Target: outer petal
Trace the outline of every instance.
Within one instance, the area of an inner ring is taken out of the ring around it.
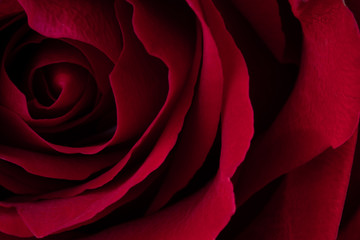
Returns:
[[[222,134],[222,148],[221,153],[220,168],[224,175],[231,177],[239,164],[241,163],[249,147],[253,132],[252,126],[253,122],[252,110],[248,93],[249,89],[248,76],[244,59],[226,29],[219,13],[215,8],[212,2],[205,0],[189,0],[188,2],[200,19],[203,25],[203,29],[210,30],[215,41],[221,61],[223,73],[224,87],[221,124]]]
[[[357,144],[354,158],[354,162],[352,168],[350,180],[349,187],[347,191],[347,196],[342,217],[342,219],[339,231],[338,240],[355,240],[360,238],[360,232],[358,231],[360,226],[360,196],[359,192],[360,182],[360,142],[358,136],[358,140]]]
[[[83,239],[90,240],[97,240],[101,239],[116,240],[120,238],[125,240],[136,239],[147,239],[152,240],[165,239],[180,240],[187,239],[191,240],[214,239],[229,220],[229,216],[228,212],[234,212],[232,193],[232,185],[230,181],[218,176],[203,189],[194,195],[168,208],[147,217],[124,224],[106,230],[96,235]]]
[[[217,11],[216,11],[211,2],[197,1],[188,1],[200,20],[206,35],[211,31],[216,36],[217,43],[230,44],[229,49],[218,49],[221,53],[223,68],[228,67],[229,73],[224,73],[224,77],[229,77],[228,87],[233,89],[226,100],[226,107],[225,111],[228,115],[224,116],[226,122],[232,126],[241,118],[247,130],[243,134],[246,136],[238,143],[236,151],[233,149],[232,145],[224,144],[222,150],[224,153],[220,161],[221,165],[218,175],[213,182],[200,192],[181,202],[147,218],[113,228],[89,239],[99,239],[103,238],[114,239],[120,235],[125,239],[139,239],[143,238],[152,239],[213,239],[233,212],[232,200],[233,196],[229,179],[232,174],[244,155],[249,144],[251,136],[251,110],[246,91],[247,91],[246,84],[247,78],[242,69],[236,74],[233,72],[235,65],[224,65],[228,62],[222,58],[233,56],[230,60],[235,60],[243,63],[241,56],[236,50],[234,55],[229,55],[232,50],[236,49],[234,44],[226,31]],[[206,22],[205,16],[215,16],[217,17],[215,22]],[[231,105],[227,102],[231,99],[242,102],[237,106]],[[216,185],[221,186],[225,191],[220,193],[216,191]],[[216,201],[220,200],[216,206],[211,207],[211,200]],[[246,92],[237,100],[238,95],[233,92]],[[196,205],[191,211],[188,209],[187,204]],[[203,203],[207,208],[206,213],[201,211]],[[224,137],[225,141],[229,141],[232,135],[231,134]],[[207,191],[211,195],[202,195],[203,191]],[[237,154],[231,158],[229,153]],[[161,223],[162,228],[155,227]],[[207,39],[211,44],[211,37]],[[210,7],[202,9],[205,5]],[[207,190],[211,187],[214,191]],[[213,219],[208,222],[209,217]],[[197,203],[201,200],[201,205]],[[200,226],[198,221],[202,221]],[[183,217],[184,214],[189,217]]]
[[[232,0],[234,4],[244,16],[252,25],[267,45],[278,60],[282,60],[284,56],[285,46],[285,36],[282,30],[281,20],[279,13],[278,2],[275,0],[269,0],[265,1],[259,0],[254,1],[238,0]]]
[[[204,162],[214,140],[218,128],[222,101],[222,93],[223,83],[222,68],[216,45],[210,31],[206,25],[201,26],[207,28],[202,31],[199,23],[198,26],[198,42],[196,52],[198,61],[194,62],[200,64],[201,53],[203,58],[198,82],[192,106],[187,114],[183,128],[176,145],[167,159],[169,166],[164,180],[158,194],[149,211],[155,211],[162,207],[176,192],[186,186],[194,175]],[[203,36],[199,36],[202,32]],[[203,44],[203,49],[200,48]]]
[[[0,20],[4,17],[6,17],[13,14],[21,12],[23,10],[19,4],[17,0],[1,0],[0,3]]]
[[[360,86],[359,82],[360,74],[360,38],[356,23],[351,13],[340,0],[322,1],[311,1],[292,1],[293,12],[299,19],[303,27],[304,41],[302,63],[297,83],[289,100],[274,123],[265,135],[254,142],[246,160],[237,173],[238,179],[234,179],[238,196],[238,204],[242,203],[254,193],[271,181],[294,168],[309,161],[329,147],[339,147],[353,135],[359,121],[360,103]]]
[[[73,183],[69,181],[61,181],[63,180],[45,178],[30,174],[23,169],[19,167],[4,161],[0,161],[0,186],[2,186],[14,193],[19,195],[26,194],[37,194],[52,191],[63,188],[68,187]]]
[[[16,209],[12,208],[2,208],[1,206],[0,211],[0,232],[20,237],[30,237],[33,235],[32,234],[23,222],[21,218],[17,215]]]
[[[269,202],[261,212],[249,226],[241,233],[237,233],[237,239],[248,239],[259,240],[263,239],[272,240],[301,240],[305,239],[310,240],[325,240],[336,239],[341,218],[348,186],[355,148],[357,133],[343,145],[336,149],[329,149],[308,163],[285,175],[280,186],[274,194]]]
[[[204,52],[203,69],[210,65],[213,69],[219,67],[216,59],[220,59],[221,68],[217,70],[222,72],[222,76],[217,76],[215,72],[207,77],[205,70],[202,74],[203,80],[207,80],[208,91],[215,76],[219,82],[222,77],[225,85],[222,107],[222,123],[221,127],[222,133],[222,144],[219,174],[225,177],[231,177],[238,165],[243,160],[253,133],[252,126],[252,112],[248,95],[248,77],[244,60],[241,54],[234,43],[226,29],[218,11],[217,11],[211,1],[193,1],[189,0],[188,4],[195,12],[202,26],[204,37]],[[170,182],[175,182],[175,191],[181,185],[181,181],[186,181],[184,175],[177,179]],[[191,158],[196,156],[198,158],[202,156],[195,155],[188,157],[194,163],[190,166],[193,167],[200,160]],[[163,194],[167,195],[171,194],[174,190],[168,187],[168,192]],[[191,176],[191,170],[184,169],[185,173]],[[200,102],[206,100],[205,96],[200,95]],[[177,169],[185,168],[187,165],[181,167],[179,162]],[[198,93],[201,93],[201,81]],[[203,108],[206,108],[206,101],[204,104]],[[216,52],[211,48],[216,48]],[[214,109],[215,104],[211,104]],[[199,109],[197,113],[202,113]],[[182,161],[186,165],[186,160]],[[197,129],[201,130],[204,126]],[[199,134],[195,129],[195,133]],[[214,91],[213,96],[216,96]],[[197,103],[195,101],[195,108]]]
[[[296,80],[298,72],[298,67],[294,64],[285,64],[278,61],[274,56],[261,38],[247,20],[234,5],[231,1],[216,0],[214,2],[222,15],[227,28],[231,34],[244,57],[249,72],[250,98],[254,113],[254,121],[255,137],[267,130],[281,110],[290,94]],[[286,52],[287,56],[293,55],[293,60],[300,60],[302,32],[299,21],[292,15],[291,6],[288,3],[279,5],[283,16],[283,22],[287,24],[284,30],[288,35],[286,43],[288,49]],[[292,31],[285,31],[289,28]],[[268,2],[263,0],[264,4]]]

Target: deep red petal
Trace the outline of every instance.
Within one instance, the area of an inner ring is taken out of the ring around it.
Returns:
[[[23,222],[22,220],[17,213],[16,209],[14,208],[4,208],[0,207],[0,231],[3,233],[15,236],[22,237],[29,237],[33,236],[32,234]]]
[[[267,133],[262,137],[254,141],[247,158],[237,173],[238,179],[234,178],[238,200],[238,205],[242,203],[254,193],[271,181],[283,174],[309,161],[329,147],[339,147],[353,135],[359,121],[360,103],[360,85],[358,80],[360,76],[359,62],[360,58],[360,40],[357,26],[351,13],[344,5],[342,1],[332,0],[334,1],[324,1],[292,2],[294,14],[298,17],[302,25],[304,37],[302,64],[296,85],[287,103]]]
[[[272,240],[299,239],[316,239],[323,240],[336,239],[341,218],[348,186],[355,148],[356,138],[356,134],[342,146],[336,149],[329,149],[308,163],[292,171],[285,175],[280,186],[274,194],[267,205],[255,219],[242,233],[238,234],[236,239],[252,239],[256,240],[265,239]]]
[[[96,235],[85,238],[83,239],[90,240],[107,239],[109,240],[118,239],[120,235],[122,239],[147,239],[151,240],[166,239],[178,240],[187,239],[191,240],[206,239],[214,239],[229,220],[231,213],[235,212],[232,194],[232,186],[231,182],[223,179],[222,177],[218,176],[203,189],[192,196],[164,210],[144,218],[120,225],[106,230]]]
[[[214,40],[209,31],[205,31],[203,37],[200,36],[201,32],[199,23],[197,40],[198,42],[197,54],[193,63],[200,66],[201,53],[203,58],[201,66],[200,75],[192,105],[188,113],[180,136],[175,147],[167,159],[170,165],[168,169],[160,190],[149,211],[155,211],[162,207],[174,194],[186,185],[202,165],[215,137],[218,125],[222,100],[222,86],[223,82],[222,75],[222,67]],[[203,49],[200,48],[203,44]]]
[[[236,0],[232,0],[234,4],[244,16],[251,24],[264,41],[269,48],[276,57],[280,61],[284,59],[285,43],[285,36],[282,30],[281,20],[280,18],[278,4],[276,0],[270,0],[264,1],[260,0],[252,1]]]
[[[2,0],[0,3],[0,21],[3,17],[4,18],[13,14],[19,13],[19,12],[23,11],[22,7],[21,6],[18,2],[17,0]],[[1,30],[1,26],[0,28]]]
[[[112,1],[100,2],[79,1],[75,2],[71,0],[58,2],[53,0],[47,1],[18,0],[27,14],[30,27],[44,36],[52,38],[68,38],[81,41],[93,45],[102,51],[115,63],[120,53],[122,45],[121,33],[113,9]]]
[[[134,16],[133,20],[135,32],[139,31],[143,34],[139,38],[143,42],[146,49],[163,60],[169,68],[169,93],[167,101],[157,117],[144,135],[124,159],[104,174],[84,184],[68,190],[67,194],[76,195],[87,189],[91,189],[99,187],[113,179],[124,166],[131,156],[140,156],[136,152],[140,146],[152,145],[153,137],[159,134],[159,130],[163,129],[159,138],[152,150],[141,166],[134,174],[130,172],[129,176],[125,175],[121,182],[116,182],[108,188],[105,187],[76,196],[62,199],[45,200],[31,203],[20,203],[16,204],[20,214],[28,226],[36,236],[44,236],[62,230],[90,219],[110,205],[114,203],[124,196],[130,188],[142,181],[152,172],[160,166],[175,143],[186,113],[190,105],[196,78],[197,69],[192,69],[193,48],[191,28],[171,15],[161,17],[161,12],[152,12],[147,8],[143,8],[138,1],[134,8]],[[158,34],[154,35],[145,24],[151,23],[156,20]],[[167,21],[162,21],[163,17],[168,20],[176,21],[169,32]],[[169,4],[169,9],[176,12],[178,9]],[[163,42],[162,35],[168,36],[167,41]],[[2,203],[2,205],[10,206],[14,204]],[[184,48],[178,49],[179,44]]]
[[[117,114],[117,127],[113,141],[118,142],[122,142],[133,139],[141,135],[154,119],[158,113],[165,101],[168,89],[168,71],[165,65],[158,59],[149,55],[144,48],[141,43],[137,38],[133,31],[131,23],[131,10],[129,5],[127,10],[122,7],[117,7],[117,14],[124,38],[124,45],[123,50],[110,76],[110,81],[113,92],[115,98]]]
[[[63,188],[68,187],[73,183],[69,181],[64,181],[55,179],[51,179],[37,176],[32,174],[30,174],[23,169],[17,166],[4,161],[0,161],[0,185],[12,192],[19,195],[30,194],[38,194],[46,192],[53,191]]]

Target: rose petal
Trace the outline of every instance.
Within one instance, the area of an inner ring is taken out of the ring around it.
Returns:
[[[131,11],[126,11],[122,10],[117,12],[117,14],[124,38],[124,45],[123,50],[110,76],[110,81],[115,99],[117,112],[117,127],[113,141],[118,142],[123,142],[134,138],[141,135],[158,113],[165,100],[168,89],[167,76],[168,72],[163,63],[157,59],[149,55],[139,41],[131,28]]]
[[[21,5],[19,5],[18,1],[14,0],[3,0],[1,1],[0,2],[0,19],[20,12],[23,11]]]
[[[158,196],[157,202],[153,202],[153,208],[158,208],[168,200],[172,195],[186,184],[202,164],[214,138],[217,121],[216,105],[223,102],[215,97],[221,94],[214,89],[221,89],[221,82],[224,81],[227,88],[226,91],[233,88],[233,92],[229,93],[225,98],[224,122],[221,129],[226,133],[222,140],[226,142],[222,148],[222,159],[220,163],[228,169],[230,177],[234,170],[230,170],[242,161],[249,144],[252,133],[251,127],[252,123],[252,113],[246,89],[248,89],[247,82],[248,78],[246,72],[234,70],[239,66],[244,66],[246,70],[244,61],[231,38],[228,34],[217,11],[210,7],[205,7],[213,4],[200,2],[196,2],[189,1],[189,4],[197,15],[201,23],[204,34],[204,52],[202,68],[202,73],[199,86],[194,105],[189,114],[194,114],[198,119],[192,119],[192,115],[188,115],[191,120],[188,125],[184,125],[183,136],[187,144],[178,146],[181,151],[174,153],[174,158],[170,164],[173,164],[166,180]],[[228,139],[245,148],[239,147],[235,152],[231,149],[231,145],[227,143]],[[210,91],[212,85],[214,93],[209,95],[212,99],[213,103],[204,95]],[[206,120],[199,121],[203,110]],[[229,128],[236,134],[227,136]],[[202,81],[205,81],[206,88],[202,89]],[[197,146],[195,142],[201,142],[201,146]],[[201,126],[197,126],[197,121],[201,122]],[[191,130],[187,133],[187,128],[189,125]],[[241,135],[235,139],[234,135]],[[211,105],[211,110],[206,107]],[[209,20],[206,16],[212,16]],[[222,60],[218,63],[216,59]],[[217,75],[221,72],[223,76]],[[232,161],[233,156],[237,156]],[[176,172],[181,172],[181,174],[176,174]],[[225,166],[229,164],[234,166]],[[202,103],[203,107],[199,107]]]
[[[145,133],[122,160],[118,164],[108,171],[97,178],[73,189],[69,189],[69,194],[74,195],[87,189],[92,189],[102,185],[116,176],[123,168],[129,159],[138,157],[140,151],[143,155],[144,150],[153,147],[151,153],[146,159],[146,164],[140,167],[141,169],[150,172],[155,169],[162,163],[169,152],[174,145],[178,134],[182,126],[182,122],[191,102],[193,88],[198,74],[197,64],[191,65],[192,59],[191,53],[192,48],[191,39],[187,39],[193,34],[180,34],[176,31],[188,31],[188,29],[181,29],[183,26],[176,24],[173,26],[178,26],[180,29],[173,28],[171,38],[158,49],[151,49],[155,53],[159,53],[162,58],[171,63],[169,69],[170,73],[174,71],[174,75],[170,75],[169,81],[170,91],[167,99],[163,107],[160,111],[158,115],[148,128]],[[146,19],[139,19],[139,27],[145,27],[141,24],[148,23],[160,15],[153,16],[154,18],[147,19],[149,14],[144,8],[140,10],[145,12],[139,16]],[[183,49],[180,51],[172,46],[180,45],[181,39],[183,46],[188,46],[188,50]],[[147,35],[142,37],[147,44],[151,43],[153,48],[157,42],[153,41],[148,42]],[[121,10],[125,11],[129,7],[126,5],[122,5]],[[162,133],[158,140],[154,146],[154,142],[159,133]],[[170,32],[166,29],[162,34],[166,35]],[[171,11],[175,11],[172,6],[168,6]],[[160,26],[164,21],[159,21]],[[163,52],[162,51],[168,47],[167,51]],[[186,84],[183,92],[183,84]],[[145,170],[151,165],[151,169]],[[140,177],[145,171],[141,171]],[[149,37],[153,37],[151,32]],[[169,40],[171,39],[175,42],[173,43]],[[165,121],[167,122],[163,130]],[[158,40],[162,41],[163,37]],[[178,99],[180,95],[182,99]]]
[[[35,97],[35,90],[33,85],[39,86],[39,83],[33,83],[35,71],[47,67],[49,75],[47,80],[50,85],[63,85],[57,87],[63,89],[58,97],[60,100],[54,102],[51,106],[41,106],[37,101],[33,101],[32,110],[37,111],[44,112],[42,118],[53,118],[57,115],[62,115],[70,110],[77,101],[71,98],[79,99],[83,91],[84,87],[81,80],[87,80],[82,78],[89,75],[92,70],[89,64],[79,51],[65,43],[55,40],[43,40],[34,45],[29,45],[29,41],[27,48],[17,49],[17,53],[12,56],[13,60],[7,62],[6,66],[12,81],[22,81],[19,87],[25,92],[28,98]],[[70,81],[70,79],[59,79],[56,75],[60,73],[63,74],[67,73],[70,77],[68,78],[74,77],[77,81]],[[36,124],[37,119],[29,119],[29,124]],[[18,72],[18,68],[23,69],[21,75],[15,73]],[[76,87],[72,86],[70,89],[63,91],[72,84],[77,86]],[[32,51],[36,47],[35,53]],[[30,111],[33,116],[34,112]],[[15,65],[17,69],[13,69]],[[56,82],[60,80],[62,83]],[[67,96],[71,92],[71,96]]]
[[[121,35],[113,9],[112,1],[104,2],[94,1],[96,2],[82,1],[73,2],[69,0],[60,3],[53,0],[47,1],[19,0],[27,15],[30,27],[44,36],[52,38],[68,38],[81,41],[93,45],[102,51],[114,62],[116,61],[122,48]]]
[[[90,65],[95,79],[97,83],[99,91],[105,95],[109,92],[112,94],[110,85],[109,76],[114,67],[114,63],[104,54],[100,51],[94,47],[88,44],[79,41],[75,41],[70,39],[62,39],[62,41],[66,42],[74,47],[83,54]]]
[[[28,27],[22,27],[14,34],[7,33],[6,31],[14,31],[14,29],[11,29],[12,25],[4,30],[3,30],[2,34],[8,35],[12,36],[7,44],[4,52],[1,57],[0,74],[0,82],[1,86],[0,91],[0,104],[7,107],[17,113],[25,119],[30,119],[29,114],[27,108],[26,100],[25,96],[15,85],[9,78],[7,74],[4,66],[6,58],[11,50],[15,47],[17,42],[28,32]],[[19,26],[13,26],[15,28]]]
[[[30,34],[30,36],[25,35],[30,31],[26,26],[19,29],[14,35],[9,42],[5,51],[4,55],[2,59],[2,66],[0,70],[2,87],[1,90],[4,93],[0,95],[0,101],[2,105],[12,110],[18,114],[26,121],[31,121],[31,117],[28,111],[27,106],[26,99],[24,95],[15,85],[9,78],[4,68],[5,60],[7,58],[11,59],[10,56],[11,51],[17,51],[28,44],[33,43],[39,43],[44,39],[36,34]],[[69,53],[66,58],[63,53],[55,57],[42,59],[41,58],[34,62],[41,64],[48,64],[55,60],[63,59],[60,61],[65,61],[67,60],[82,64],[83,60],[80,52],[80,60],[78,55],[74,54],[74,52],[70,53],[66,51],[61,52],[64,53]],[[62,149],[46,142],[36,134],[33,133],[28,136],[32,135],[34,141],[29,145],[35,145],[35,148],[43,148],[47,150],[51,147],[64,152],[77,152],[80,150],[74,149]],[[21,40],[24,40],[19,45],[15,45]],[[10,129],[8,129],[3,133],[8,133]],[[49,145],[48,148],[45,144]],[[47,53],[51,54],[47,50]],[[20,133],[19,136],[23,136]],[[42,56],[42,54],[38,53]],[[8,137],[11,139],[12,137]]]
[[[130,219],[135,219],[139,216],[142,216],[149,204],[149,199],[151,199],[155,190],[156,190],[159,183],[162,179],[162,174],[164,173],[165,167],[162,166],[150,175],[143,181],[132,188],[120,199],[113,204],[107,207],[102,211],[97,214],[93,217],[86,221],[73,225],[70,227],[63,230],[65,235],[67,231],[74,229],[73,233],[79,231],[75,230],[82,225],[86,229],[92,229],[92,226],[112,226],[119,222],[121,223],[127,221]],[[115,182],[114,186],[117,184]]]
[[[285,36],[282,30],[282,26],[280,17],[278,4],[276,0],[263,1],[259,0],[255,1],[233,0],[234,5],[236,6],[241,13],[251,24],[264,41],[269,48],[276,57],[280,61],[284,59],[285,45]]]
[[[214,239],[229,220],[230,216],[234,212],[234,208],[232,186],[231,182],[223,179],[222,177],[218,176],[203,189],[192,196],[172,206],[150,216],[114,227],[107,229],[99,234],[83,238],[87,240],[107,239],[109,240],[118,239],[120,235],[122,239],[180,239]]]
[[[145,8],[137,1],[134,7],[134,15],[133,19],[135,31],[139,28],[142,34],[140,39],[146,48],[163,60],[169,68],[169,93],[168,98],[159,114],[139,141],[127,155],[127,156],[110,170],[96,178],[74,188],[70,188],[66,194],[76,195],[87,189],[91,189],[99,187],[113,179],[124,166],[131,156],[134,160],[142,156],[145,148],[151,147],[151,151],[137,171],[131,172],[108,190],[104,187],[100,189],[69,198],[43,201],[39,206],[38,202],[17,204],[22,209],[19,213],[36,236],[45,236],[71,226],[88,220],[124,196],[128,190],[145,179],[151,173],[161,165],[175,143],[178,134],[182,126],[185,115],[190,105],[198,70],[192,68],[193,49],[192,36],[192,29],[189,29],[189,24],[184,24],[184,20],[189,22],[189,15],[184,15],[180,18],[176,18],[170,11],[176,12],[180,9],[175,5],[166,5],[170,14],[163,17],[159,12],[152,12],[151,7]],[[145,24],[157,25],[158,34],[154,35]],[[162,129],[161,134],[153,148],[154,136],[157,136]],[[71,212],[56,210],[66,209],[72,205]],[[168,20],[176,22],[168,29]],[[167,41],[163,42],[163,35],[168,36]],[[53,221],[54,217],[62,222]],[[182,45],[182,50],[175,47]],[[54,224],[48,225],[49,220]],[[10,206],[4,202],[2,205]],[[83,206],[87,209],[85,213]]]
[[[336,149],[329,149],[308,163],[286,174],[280,186],[266,206],[251,224],[246,228],[244,232],[238,234],[235,239],[267,239],[271,240],[294,239],[317,239],[321,240],[336,239],[341,218],[351,170],[353,159],[357,134],[356,134],[342,146]]]
[[[203,9],[203,17],[209,26],[211,26],[211,30],[217,45],[223,68],[224,87],[221,119],[222,141],[222,146],[220,160],[220,168],[225,176],[231,177],[240,163],[242,162],[249,147],[253,132],[253,114],[248,92],[249,88],[248,75],[245,62],[241,53],[237,48],[233,40],[227,32],[223,21],[220,14],[215,8],[211,1],[204,0],[192,7],[196,9],[197,14],[200,14],[200,9]]]
[[[351,174],[349,186],[347,190],[347,195],[341,222],[338,239],[345,240],[350,239],[348,240],[356,239],[360,236],[358,233],[358,229],[360,225],[360,213],[359,209],[360,197],[358,189],[360,185],[360,173],[359,175],[360,167],[360,142],[358,138]]]
[[[267,133],[261,138],[254,142],[246,160],[239,169],[235,183],[235,187],[238,198],[238,204],[242,203],[254,193],[279,176],[309,161],[329,147],[339,147],[354,133],[359,120],[360,102],[360,85],[358,81],[360,75],[360,71],[358,67],[360,59],[360,41],[358,29],[350,12],[341,1],[309,1],[301,4],[297,8],[297,3],[292,2],[293,11],[302,24],[304,40],[302,63],[297,83],[290,98],[282,111]]]
[[[0,185],[12,192],[19,195],[26,194],[38,194],[46,192],[53,191],[63,188],[68,187],[72,184],[70,181],[64,181],[53,179],[45,178],[30,174],[23,169],[14,165],[4,161],[0,161]]]
[[[349,223],[339,232],[338,240],[355,240],[359,239],[360,235],[359,231],[358,230],[360,226],[360,213],[359,209],[357,209]]]
[[[14,208],[6,208],[0,207],[0,231],[3,233],[19,237],[29,237],[33,236],[32,234],[23,222],[23,221],[19,216]]]
[[[157,211],[178,191],[186,185],[202,165],[215,137],[219,121],[222,98],[222,86],[223,82],[222,75],[222,68],[214,41],[209,30],[205,31],[202,39],[201,35],[200,26],[198,28],[198,49],[194,64],[200,64],[201,54],[203,54],[200,77],[198,81],[194,99],[191,107],[188,113],[180,136],[175,147],[167,160],[170,166],[157,196],[149,210],[149,212]],[[203,53],[200,51],[203,44]],[[204,39],[203,43],[200,40]]]
[[[15,114],[4,108],[0,107],[0,132],[7,133],[8,139],[0,139],[0,155],[1,159],[11,162],[22,167],[31,173],[42,176],[47,177],[78,180],[86,178],[91,174],[113,164],[115,162],[119,161],[124,154],[122,148],[115,153],[104,153],[102,156],[102,161],[98,161],[98,156],[63,155],[49,152],[43,152],[46,147],[46,143],[39,141],[38,143],[33,140],[38,138],[33,136],[34,132]],[[24,136],[19,139],[18,136]]]
[[[32,100],[28,99],[28,107],[30,113],[34,119],[32,119],[35,124],[37,119],[44,119],[49,120],[39,125],[40,128],[45,128],[51,124],[51,119],[56,119],[67,114],[72,111],[84,95],[86,95],[86,91],[90,92],[94,99],[89,98],[89,103],[83,107],[92,106],[90,103],[96,99],[96,87],[92,77],[87,70],[77,65],[69,63],[60,63],[45,67],[45,69],[41,69],[38,75],[33,77],[33,80],[38,82],[32,82],[33,85],[40,86],[42,80],[45,89],[39,90],[45,92],[34,92],[34,97]],[[52,94],[49,85],[53,85],[59,88],[59,94],[56,99]],[[48,75],[48,80],[44,75],[44,70]],[[57,132],[53,128],[48,131]],[[55,125],[64,124],[62,122]],[[52,100],[48,100],[48,98],[53,98]],[[45,82],[50,81],[50,84]],[[36,78],[42,76],[42,78]],[[34,91],[36,91],[35,87]],[[48,94],[48,96],[44,95]]]
[[[110,209],[123,205],[140,195],[146,188],[150,184],[159,176],[159,173],[154,173],[146,180],[130,190],[129,185],[125,187],[119,187],[118,181],[114,181],[98,190],[97,191],[87,192],[81,195],[70,198],[61,198],[44,201],[30,202],[23,202],[13,201],[1,202],[1,207],[7,207],[16,206],[18,213],[34,235],[37,237],[42,237],[47,236],[48,232],[53,233],[65,231],[94,221],[108,214]],[[36,221],[36,224],[31,223],[36,219],[32,219],[34,215],[35,214],[39,217]],[[17,198],[17,200],[22,198]]]
[[[292,90],[297,77],[298,67],[294,64],[282,64],[276,59],[252,27],[231,2],[219,0],[215,3],[225,22],[227,28],[231,34],[244,57],[249,72],[250,96],[251,104],[254,111],[254,122],[255,136],[260,135],[268,129],[284,105]],[[301,29],[300,25],[292,24],[291,27],[298,37],[298,41],[294,43],[300,43],[296,46],[297,52],[301,52]],[[292,15],[290,6],[281,8],[285,15],[290,17],[286,18],[287,25],[293,23],[298,20]]]

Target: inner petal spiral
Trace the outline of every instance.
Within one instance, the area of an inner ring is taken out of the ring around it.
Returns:
[[[29,112],[33,118],[51,118],[58,117],[70,112],[78,102],[82,96],[92,96],[91,101],[83,108],[89,108],[93,107],[96,97],[96,87],[91,75],[87,70],[77,65],[68,63],[60,63],[58,64],[53,64],[36,70],[33,76],[31,77],[29,85],[24,91],[28,93],[27,95]],[[83,109],[83,114],[87,109]]]
[[[8,56],[5,63],[6,70],[11,81],[26,98],[25,104],[29,117],[24,119],[31,128],[42,138],[51,143],[64,146],[79,147],[107,142],[114,135],[116,123],[116,109],[108,78],[109,71],[104,73],[100,76],[97,72],[87,54],[89,50],[75,46],[61,40],[47,39],[30,31],[17,45]],[[113,68],[111,61],[105,61],[106,65],[110,63],[109,70]],[[107,131],[110,127],[111,131]]]

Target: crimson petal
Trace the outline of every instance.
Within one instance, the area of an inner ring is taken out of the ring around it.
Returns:
[[[234,178],[236,192],[238,197],[237,203],[241,204],[254,193],[279,176],[309,161],[330,147],[339,147],[353,135],[358,124],[360,108],[360,85],[358,80],[360,76],[359,64],[360,56],[360,35],[355,21],[351,13],[340,0],[333,0],[329,1],[291,1],[294,14],[300,21],[303,29],[304,41],[302,63],[298,79],[292,94],[285,106],[269,130],[264,136],[254,141],[247,157],[237,173],[237,178]]]
[[[112,1],[102,2],[99,1],[91,2],[84,0],[75,2],[70,0],[62,1],[60,5],[57,1],[49,0],[36,1],[30,0],[18,0],[24,9],[28,17],[28,21],[31,28],[43,35],[50,38],[68,38],[81,41],[93,45],[102,51],[115,63],[122,49],[121,33],[118,26],[113,8]]]
[[[354,153],[357,134],[354,134],[345,144],[336,149],[329,149],[306,164],[286,174],[280,186],[274,194],[267,205],[249,226],[241,233],[239,233],[235,239],[267,239],[272,240],[299,239],[317,239],[321,240],[336,239],[342,214],[346,194],[349,182],[350,174]]]

